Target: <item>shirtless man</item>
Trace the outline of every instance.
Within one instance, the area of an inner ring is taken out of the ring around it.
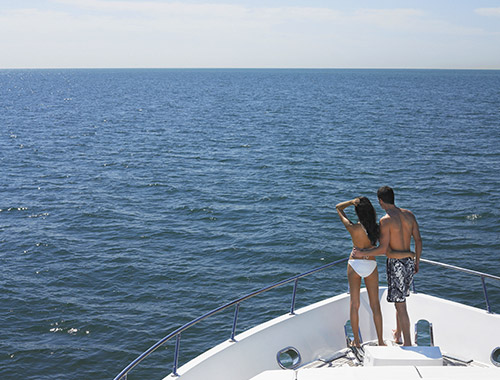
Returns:
[[[377,193],[378,199],[381,207],[387,212],[380,220],[380,242],[378,247],[368,250],[354,250],[354,257],[385,255],[389,247],[393,251],[409,251],[412,236],[415,244],[415,259],[410,258],[398,259],[387,258],[387,280],[388,286],[387,301],[395,303],[397,327],[394,333],[394,338],[397,343],[401,343],[401,334],[403,334],[403,342],[405,346],[411,346],[410,323],[406,305],[406,299],[409,295],[410,288],[413,278],[413,274],[418,272],[422,246],[422,242],[417,221],[412,212],[395,206],[393,189],[387,186],[382,186]]]

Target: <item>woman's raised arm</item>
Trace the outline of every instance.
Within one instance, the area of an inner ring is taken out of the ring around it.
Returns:
[[[336,205],[336,209],[339,216],[342,222],[345,226],[347,228],[353,225],[353,223],[349,220],[344,211],[344,209],[350,206],[354,206],[359,203],[359,199],[355,197],[355,199],[339,203]]]

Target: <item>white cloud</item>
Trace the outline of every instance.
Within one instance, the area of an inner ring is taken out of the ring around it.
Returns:
[[[437,19],[428,13],[418,9],[361,9],[353,13],[352,22],[357,25],[369,25],[380,30],[391,31],[398,34],[404,33],[423,37],[427,35],[433,35],[437,37],[448,35],[466,36],[464,35],[475,36],[485,34],[484,30],[480,28],[467,27],[453,24],[445,20]]]
[[[500,7],[496,8],[481,8],[475,9],[475,13],[480,14],[478,15],[485,16],[500,17]]]
[[[422,11],[417,9],[359,9],[353,13],[353,19],[358,21],[371,23],[380,27],[387,28],[392,28],[407,25],[408,22],[412,20],[419,20],[426,14]]]

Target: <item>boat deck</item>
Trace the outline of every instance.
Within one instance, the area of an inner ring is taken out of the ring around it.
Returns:
[[[344,367],[320,369],[320,368],[301,369],[297,370],[266,371],[251,379],[252,380],[399,380],[403,379],[408,380],[419,380],[423,379],[432,380],[469,380],[473,379],[490,380],[498,380],[499,369],[495,368],[465,367],[424,367],[402,366],[400,367],[362,367],[348,368]]]
[[[362,345],[361,349],[355,347],[347,348],[337,352],[329,358],[320,358],[317,360],[303,365],[299,368],[307,369],[316,368],[325,368],[329,367],[333,368],[340,367],[354,367],[363,366],[364,358],[364,348],[367,346],[376,346],[376,342],[368,342]],[[475,362],[472,360],[457,358],[450,354],[449,355],[443,354],[443,366],[464,367],[485,367],[483,364]],[[391,340],[387,345],[399,346]]]
[[[456,358],[442,353],[442,366],[410,364],[398,366],[370,366],[364,365],[365,350],[367,346],[377,347],[374,341],[363,345],[361,349],[347,348],[337,352],[329,358],[322,358],[303,365],[293,370],[279,370],[265,371],[250,380],[355,380],[387,380],[403,378],[407,380],[416,379],[442,380],[449,379],[457,380],[480,378],[484,380],[489,379],[499,379],[500,369],[470,360]],[[394,347],[399,346],[392,342],[387,342]],[[418,351],[419,347],[412,347]]]

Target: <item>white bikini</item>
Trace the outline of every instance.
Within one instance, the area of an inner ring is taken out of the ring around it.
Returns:
[[[377,268],[377,264],[376,260],[356,259],[350,259],[349,258],[348,263],[359,276],[363,278],[367,277],[372,274],[373,271]]]

